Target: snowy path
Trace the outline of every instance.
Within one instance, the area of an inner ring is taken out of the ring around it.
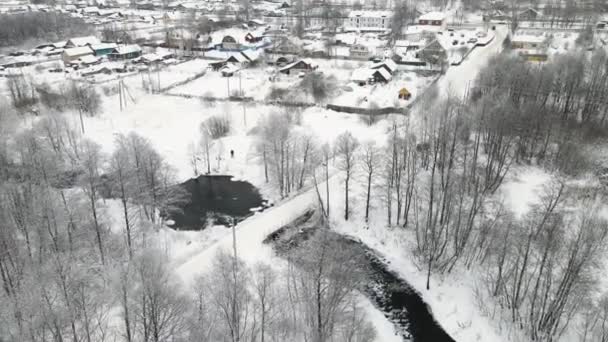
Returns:
[[[271,248],[263,244],[263,240],[273,232],[296,219],[307,211],[316,199],[314,189],[311,189],[273,207],[255,215],[239,223],[236,228],[236,235],[238,256],[250,264],[260,261],[268,261],[275,258]],[[232,250],[232,234],[228,234],[219,241],[193,257],[177,269],[177,273],[185,283],[191,285],[196,276],[210,268],[210,264],[217,251],[223,249]],[[337,176],[328,180],[332,183],[337,183]]]

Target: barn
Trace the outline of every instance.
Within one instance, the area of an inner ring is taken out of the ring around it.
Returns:
[[[317,65],[313,64],[313,62],[309,60],[298,60],[279,69],[280,72],[288,75],[292,72],[311,71],[315,70],[317,67]]]

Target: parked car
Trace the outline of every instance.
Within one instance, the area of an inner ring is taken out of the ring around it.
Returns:
[[[470,38],[468,41],[468,43],[474,44],[477,43],[478,39],[476,38]]]

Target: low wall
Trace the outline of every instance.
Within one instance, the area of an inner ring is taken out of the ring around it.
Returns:
[[[387,107],[381,108],[369,108],[355,107],[343,106],[328,104],[326,107],[327,109],[346,113],[368,115],[378,115],[397,114],[401,114],[405,115],[407,112],[406,108]]]

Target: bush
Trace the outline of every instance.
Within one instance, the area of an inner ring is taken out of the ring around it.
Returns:
[[[267,100],[272,101],[280,101],[284,100],[288,97],[289,91],[290,93],[289,89],[272,86],[269,93],[266,97]]]
[[[337,85],[336,79],[332,76],[326,78],[323,74],[316,72],[307,74],[300,83],[300,89],[304,89],[306,92],[310,92],[315,102],[321,102],[325,100],[329,97],[335,92]]]
[[[35,87],[41,104],[48,108],[53,109],[59,111],[63,111],[68,105],[65,97],[61,93],[54,91],[47,83],[43,83]]]
[[[203,122],[201,126],[201,130],[209,135],[212,139],[219,139],[225,137],[229,134],[231,129],[231,125],[230,121],[227,117],[223,116],[212,116]]]
[[[93,86],[89,86],[78,84],[75,81],[68,90],[66,95],[69,105],[73,108],[78,109],[78,111],[89,116],[94,116],[98,113],[101,108],[101,98],[99,94]]]

